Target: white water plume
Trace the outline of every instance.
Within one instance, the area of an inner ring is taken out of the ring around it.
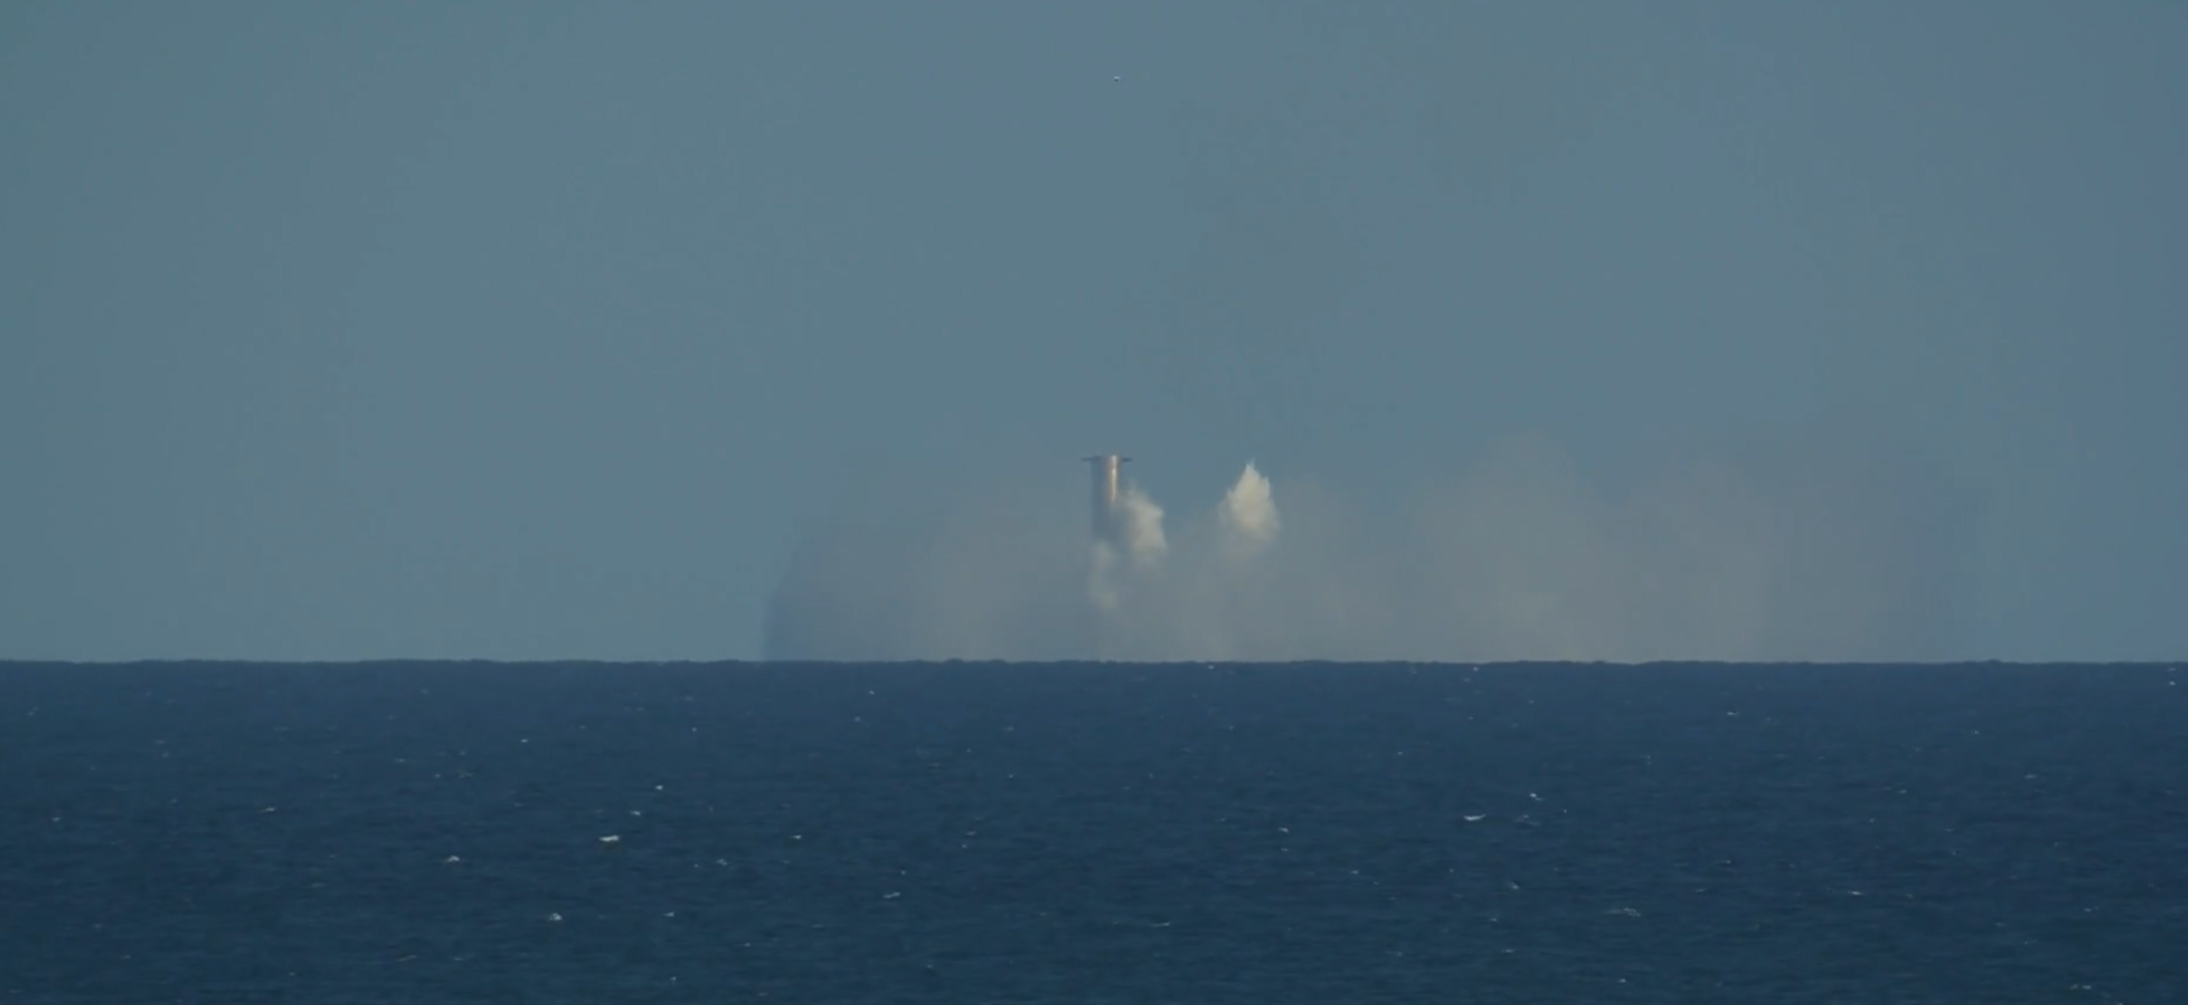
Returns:
[[[1227,549],[1234,558],[1250,557],[1265,548],[1276,537],[1280,524],[1270,481],[1258,471],[1254,463],[1248,462],[1238,479],[1226,494],[1218,509],[1218,520],[1225,534]]]
[[[1135,486],[1127,486],[1118,495],[1115,513],[1117,544],[1098,539],[1090,545],[1087,596],[1099,610],[1113,615],[1120,610],[1126,583],[1123,577],[1150,572],[1161,564],[1170,549],[1163,525],[1164,512],[1161,507]]]
[[[1169,549],[1163,526],[1164,513],[1161,507],[1135,486],[1126,488],[1119,496],[1117,504],[1120,537],[1135,568],[1151,568],[1160,564]]]
[[[1112,614],[1119,610],[1122,599],[1117,578],[1118,553],[1108,542],[1096,540],[1090,547],[1087,592],[1089,600],[1101,611]]]
[[[1077,494],[1058,484],[1019,496],[953,495],[924,523],[832,530],[804,546],[769,606],[767,656],[778,659],[990,659],[1267,660],[1921,660],[1949,656],[1957,557],[1971,507],[1930,468],[1869,445],[1857,450],[1791,447],[1731,454],[1661,471],[1614,492],[1589,480],[1552,442],[1533,436],[1486,453],[1472,469],[1369,514],[1339,493],[1291,484],[1280,522],[1274,484],[1250,463],[1214,505],[1166,529],[1163,508],[1136,486],[1118,493],[1115,539],[1087,544]]]

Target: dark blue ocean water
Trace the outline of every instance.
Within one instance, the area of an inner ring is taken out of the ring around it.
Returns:
[[[1253,1002],[1719,1002],[2188,1002],[2188,685],[2161,667],[774,666],[702,665],[37,666],[0,664],[0,1002]]]

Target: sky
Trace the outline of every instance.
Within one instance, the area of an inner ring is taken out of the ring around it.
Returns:
[[[1171,514],[1209,513],[1251,460],[1294,527],[1388,591],[1439,589],[1422,659],[1536,652],[1482,644],[1525,582],[1565,606],[1564,640],[1602,609],[1633,621],[1676,566],[1658,511],[1686,513],[1727,569],[1771,541],[1775,584],[1832,583],[1831,601],[1873,607],[1834,636],[1780,620],[1766,655],[2033,660],[2180,659],[2188,646],[2188,260],[2188,6],[2170,2],[1508,3],[574,3],[114,3],[0,5],[0,659],[759,658],[792,583],[898,583],[896,599],[952,588],[948,577],[860,565],[839,528],[900,511],[956,514],[951,534],[902,531],[934,550],[1029,551],[982,528],[1086,528],[1085,453],[1113,450]],[[1682,635],[1655,630],[1542,652],[1609,659],[1679,654]],[[1696,572],[1690,630],[1703,633],[1737,586]],[[1565,543],[1591,534],[1619,559],[1571,559]],[[1324,656],[1376,633],[1362,613]],[[1332,580],[1301,548],[1286,576]],[[996,557],[988,589],[1009,592],[1013,567]],[[1434,554],[1467,575],[1413,575]],[[1919,631],[1870,627],[1919,608]],[[818,581],[813,554],[854,555]]]

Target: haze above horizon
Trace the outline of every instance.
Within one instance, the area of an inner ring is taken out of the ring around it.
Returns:
[[[2188,6],[2161,3],[1515,4],[679,5],[490,1],[458,5],[14,4],[0,11],[0,659],[755,658],[786,593],[815,611],[802,630],[839,638],[849,584],[882,583],[876,611],[909,597],[1017,595],[1085,541],[1089,451],[1128,453],[1130,478],[1169,509],[1180,557],[1252,460],[1285,518],[1266,554],[1287,589],[1150,591],[1239,629],[1213,642],[1201,620],[1165,625],[1164,645],[1354,645],[1392,608],[1477,619],[1505,650],[1620,657],[1707,635],[1724,650],[2032,661],[2166,659],[2188,655],[2188,223]],[[997,607],[922,614],[920,644],[996,630]],[[1756,582],[1775,583],[1771,611],[1743,605]]]

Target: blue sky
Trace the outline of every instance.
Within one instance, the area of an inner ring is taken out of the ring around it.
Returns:
[[[803,542],[882,492],[946,507],[961,496],[1053,504],[1084,528],[1082,453],[1125,449],[1142,484],[1176,509],[1212,503],[1248,458],[1277,486],[1312,485],[1371,515],[1472,477],[1509,442],[1543,443],[1596,495],[1623,498],[1717,456],[1859,456],[1872,495],[1915,495],[1950,545],[1923,561],[1951,608],[1940,656],[2021,659],[2179,658],[2188,648],[2188,195],[2188,7],[2170,3],[612,4],[483,2],[463,4],[10,4],[0,14],[0,658],[756,657],[768,602]],[[1865,568],[1886,595],[1909,571],[1881,558]]]

